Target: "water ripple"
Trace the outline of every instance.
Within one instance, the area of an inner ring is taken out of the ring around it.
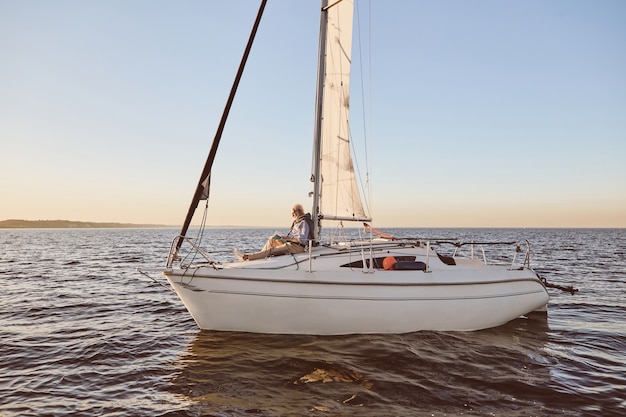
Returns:
[[[0,263],[0,370],[0,413],[1,417],[50,415],[165,416],[279,416],[292,415],[427,416],[464,415],[487,416],[620,416],[626,413],[626,325],[623,318],[626,310],[626,234],[625,230],[499,229],[472,230],[446,229],[427,230],[407,229],[389,230],[393,235],[418,237],[474,235],[477,240],[520,240],[524,236],[533,242],[533,264],[551,282],[579,287],[577,295],[553,292],[548,318],[521,318],[498,328],[475,332],[423,332],[401,335],[359,335],[328,337],[264,335],[199,331],[175,294],[134,272],[137,266],[161,265],[175,231],[166,229],[118,230],[58,230],[0,230],[3,253]],[[211,229],[210,250],[222,259],[230,258],[231,239],[243,240],[242,249],[260,247],[269,230]],[[508,254],[498,249],[491,255],[502,259]]]

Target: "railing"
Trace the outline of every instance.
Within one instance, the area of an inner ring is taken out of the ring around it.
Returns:
[[[387,243],[391,247],[399,245],[403,246],[408,244],[421,246],[426,248],[426,272],[430,272],[430,265],[431,249],[446,244],[455,246],[452,257],[476,260],[488,265],[487,254],[484,247],[510,245],[515,245],[513,258],[501,251],[494,257],[490,250],[490,261],[495,264],[508,265],[510,260],[509,270],[526,268],[530,269],[530,244],[528,240],[517,242],[478,242],[474,241],[464,242],[456,240],[438,239],[423,239],[401,238]],[[216,268],[221,268],[221,263],[199,245],[197,239],[188,237],[177,236],[172,242],[166,267],[171,268],[174,263],[179,262],[182,268],[188,267],[193,263],[204,265],[208,264]],[[343,239],[339,239],[335,236],[327,243],[331,244],[340,242],[360,253],[364,265],[370,265],[368,268],[364,268],[364,272],[373,272],[373,268],[365,259],[373,258],[371,240],[367,237],[360,235],[355,239],[350,236],[342,236]],[[314,255],[312,246],[308,244],[304,252],[308,252],[308,272],[313,271]],[[186,240],[193,249],[182,253],[176,248],[181,246]],[[459,254],[463,249],[469,249],[469,254]],[[523,260],[519,260],[519,254],[524,253]],[[377,249],[381,249],[378,243]]]
[[[180,261],[182,265],[183,261],[180,256],[178,248],[180,248],[185,241],[189,243],[196,251],[186,255],[185,259],[191,255],[194,259],[196,253],[199,254],[207,260],[210,265],[216,265],[220,263],[196,243],[196,239],[188,237],[181,236],[177,236],[172,242],[167,262],[166,267],[170,268],[175,261]],[[180,239],[184,240],[179,244]]]
[[[470,248],[470,254],[469,258],[473,260],[474,259],[476,259],[475,253],[475,249],[477,245],[482,254],[483,263],[487,265],[487,261],[485,251],[483,245],[487,244],[486,243],[476,244],[472,242],[469,242]],[[459,246],[458,245],[454,252],[453,257],[456,257],[458,250],[461,247]]]
[[[526,248],[524,260],[522,266],[530,269],[530,242],[527,240],[525,240]],[[510,268],[511,270],[515,268],[514,267],[517,256],[518,253],[521,252],[521,246],[520,248],[521,243],[518,243],[516,247],[515,252]]]
[[[515,245],[514,254],[509,268],[510,270],[515,269],[518,255],[523,250],[521,246],[525,245],[524,254],[524,258],[519,268],[530,268],[530,242],[526,240],[518,242],[476,242],[472,241],[468,242],[448,241],[437,241],[436,244],[451,244],[456,246],[452,257],[456,257],[460,249],[465,246],[469,246],[469,259],[477,259],[482,258],[482,263],[487,264],[488,263],[484,246]],[[478,256],[476,252],[480,252]]]

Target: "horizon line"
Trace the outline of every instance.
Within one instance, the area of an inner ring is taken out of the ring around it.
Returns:
[[[179,228],[183,225],[116,222],[98,221],[67,220],[63,219],[45,220],[8,219],[6,220],[0,220],[0,229],[17,229],[22,228],[27,229],[29,224],[41,226],[31,228],[116,228],[116,226],[123,228]],[[625,229],[626,227],[618,226],[383,226],[377,225],[377,228],[396,229]],[[207,225],[208,228],[255,228],[260,229],[283,228],[285,226],[237,225]],[[56,227],[52,226],[44,227],[46,223],[66,223],[66,226]],[[362,226],[349,225],[345,228],[356,229]],[[194,228],[201,227],[201,224],[190,225]],[[15,225],[11,225],[12,222],[18,223]],[[78,227],[72,227],[73,224]]]

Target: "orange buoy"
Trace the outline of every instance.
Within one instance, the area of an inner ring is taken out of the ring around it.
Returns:
[[[389,257],[384,258],[382,265],[385,270],[393,270],[393,268],[397,261],[395,257],[391,256],[387,256]]]

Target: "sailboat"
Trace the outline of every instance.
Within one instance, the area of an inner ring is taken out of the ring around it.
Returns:
[[[312,212],[315,239],[309,243],[304,252],[248,261],[220,262],[202,248],[198,240],[187,236],[192,216],[201,200],[208,200],[211,170],[227,115],[265,6],[262,2],[222,118],[180,234],[173,241],[166,265],[162,272],[197,324],[201,329],[260,333],[333,335],[362,333],[404,333],[425,330],[450,331],[470,331],[495,327],[535,311],[545,312],[549,297],[543,281],[530,266],[530,249],[528,244],[525,255],[507,265],[490,264],[479,256],[443,256],[435,250],[429,241],[418,239],[396,239],[388,235],[369,232],[350,239],[325,238],[321,226],[333,222],[372,222],[364,208],[352,162],[349,126],[349,95],[353,12],[353,0],[322,0],[312,173]],[[183,246],[193,255],[182,256]]]

